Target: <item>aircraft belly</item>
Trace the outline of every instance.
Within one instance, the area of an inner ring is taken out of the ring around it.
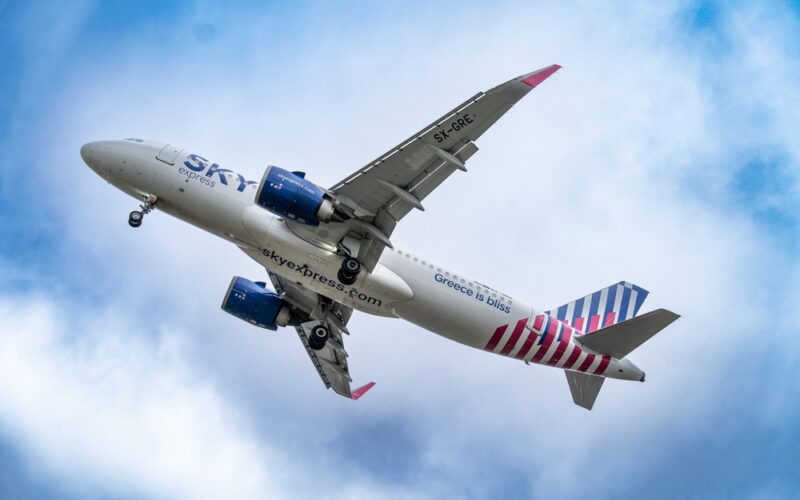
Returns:
[[[496,292],[485,293],[484,289],[473,283],[464,283],[461,287],[449,286],[453,280],[426,266],[415,263],[391,253],[385,254],[381,261],[403,278],[411,287],[414,293],[412,300],[394,305],[394,311],[398,316],[428,330],[460,343],[480,349],[485,349],[498,329],[505,328],[510,336],[518,325],[522,328],[529,324],[533,312],[531,307]],[[526,332],[517,332],[520,337]],[[456,282],[461,285],[459,278]]]
[[[261,207],[252,204],[243,210],[242,217],[245,227],[250,235],[257,243],[257,248],[246,249],[247,253],[255,260],[270,270],[293,283],[361,311],[383,316],[395,316],[391,309],[393,305],[411,299],[413,295],[411,289],[403,280],[390,270],[378,264],[372,273],[362,272],[354,285],[346,285],[340,282],[337,276],[342,257],[334,253],[311,244],[295,235],[282,220],[272,215]]]

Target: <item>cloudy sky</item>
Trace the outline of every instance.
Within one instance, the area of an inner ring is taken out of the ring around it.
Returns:
[[[795,498],[800,487],[800,242],[800,6],[782,2],[379,2],[71,3],[0,1],[0,498],[286,498],[598,497]],[[264,332],[221,312],[218,306],[232,275],[263,278],[263,271],[234,247],[157,211],[136,231],[125,222],[136,202],[105,183],[82,163],[78,150],[87,141],[134,136],[174,143],[257,179],[267,163],[307,171],[310,179],[329,187],[474,93],[553,62],[564,69],[530,94],[481,139],[467,175],[455,175],[399,226],[393,241],[545,309],[624,279],[652,291],[644,310],[667,306],[683,317],[631,356],[649,374],[647,383],[606,382],[592,413],[573,405],[562,373],[471,350],[397,320],[354,315],[347,341],[355,383],[375,380],[379,384],[357,404],[326,392],[292,331]]]

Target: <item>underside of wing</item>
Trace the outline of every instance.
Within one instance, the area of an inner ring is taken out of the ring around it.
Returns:
[[[351,380],[347,360],[348,356],[344,346],[343,336],[348,333],[346,326],[352,313],[352,309],[339,303],[323,298],[314,292],[303,289],[273,273],[269,272],[270,279],[276,291],[293,307],[302,311],[308,315],[309,320],[295,326],[296,331],[302,344],[325,386],[332,389],[340,395],[353,399],[361,397],[374,383],[351,391]],[[331,335],[324,347],[318,350],[312,349],[309,342],[309,336],[312,328],[321,322],[325,323]]]
[[[390,238],[398,221],[413,209],[423,210],[422,201],[455,171],[466,171],[465,163],[478,149],[474,142],[517,102],[531,90],[558,70],[561,66],[553,65],[513,79],[486,92],[480,92],[444,115],[377,159],[357,171],[331,188],[329,192],[338,208],[352,217],[348,221],[312,227],[291,224],[293,232],[308,241],[336,248],[346,247],[347,252],[359,258],[367,270],[372,271],[384,248],[391,245]]]

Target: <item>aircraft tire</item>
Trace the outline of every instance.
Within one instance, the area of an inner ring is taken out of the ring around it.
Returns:
[[[316,351],[320,350],[325,347],[325,345],[330,336],[329,330],[324,324],[320,324],[313,327],[310,332],[308,339],[308,344],[311,349]]]
[[[135,228],[141,226],[143,218],[143,213],[138,211],[132,211],[129,216],[129,221],[128,221],[130,226]]]
[[[352,285],[356,281],[358,276],[362,269],[362,265],[359,260],[351,257],[346,257],[343,261],[340,269],[337,275],[341,282],[346,285]]]

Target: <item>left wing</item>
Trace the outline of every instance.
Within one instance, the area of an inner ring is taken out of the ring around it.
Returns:
[[[311,227],[287,221],[293,232],[307,241],[328,248],[346,247],[347,253],[358,256],[365,268],[372,272],[385,246],[392,246],[389,239],[397,223],[413,209],[424,210],[421,201],[457,170],[466,171],[465,163],[478,149],[474,142],[518,101],[559,69],[560,65],[553,65],[512,79],[485,92],[478,93],[378,158],[335,185],[328,192],[336,206],[351,217],[342,223],[332,223]]]
[[[341,395],[356,400],[376,384],[372,382],[355,390],[351,390],[350,384],[352,380],[349,373],[347,357],[343,342],[343,333],[350,334],[345,327],[352,313],[352,308],[322,297],[315,292],[304,289],[273,273],[268,271],[270,279],[276,291],[292,306],[308,314],[310,320],[295,327],[302,344],[326,387]],[[311,349],[308,344],[309,329],[323,320],[329,328],[330,337],[323,349],[316,351]]]

